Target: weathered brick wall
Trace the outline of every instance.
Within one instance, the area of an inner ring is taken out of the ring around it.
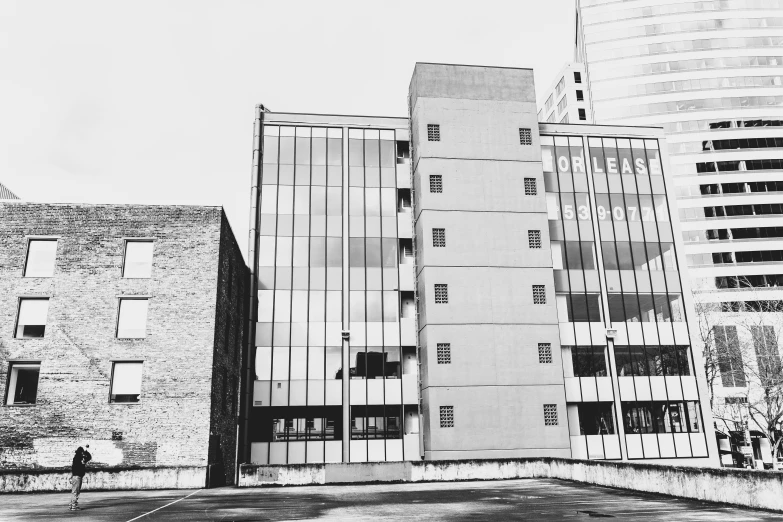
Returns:
[[[5,397],[10,360],[42,361],[36,406],[0,406],[0,467],[48,467],[69,465],[75,446],[89,444],[96,465],[207,465],[210,429],[222,435],[224,459],[234,452],[228,429],[233,417],[218,410],[211,412],[211,405],[222,385],[213,378],[227,368],[228,375],[238,374],[239,358],[222,347],[222,327],[228,300],[218,292],[225,280],[222,251],[238,251],[220,207],[105,205],[64,205],[0,203],[0,391]],[[144,359],[141,402],[133,404],[109,404],[109,390],[112,359]],[[51,297],[44,339],[13,339],[19,295],[46,295]],[[146,338],[141,340],[115,339],[119,295],[150,295]],[[55,273],[53,278],[22,278],[28,235],[59,235]],[[152,279],[121,279],[124,237],[155,237]],[[122,432],[122,441],[111,440],[114,431]]]
[[[241,367],[244,359],[244,349],[247,321],[245,316],[246,296],[249,280],[249,272],[227,220],[223,215],[221,223],[220,256],[215,321],[213,384],[212,388],[213,406],[210,425],[211,442],[210,447],[209,464],[213,464],[212,485],[234,484],[235,471],[237,426]]]

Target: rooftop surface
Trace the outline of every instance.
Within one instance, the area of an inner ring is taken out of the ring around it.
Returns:
[[[783,514],[735,508],[729,506],[580,484],[550,479],[525,479],[502,481],[298,487],[277,487],[257,489],[221,488],[205,490],[95,492],[83,491],[80,500],[81,512],[68,512],[69,493],[9,494],[0,496],[0,520],[7,521],[51,520],[107,521],[212,521],[355,520],[460,521],[556,520],[561,522],[613,518],[617,520],[637,520],[698,521],[715,520],[748,521],[783,520]]]

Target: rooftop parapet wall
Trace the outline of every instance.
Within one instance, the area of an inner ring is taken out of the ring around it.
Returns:
[[[411,108],[415,107],[415,102],[419,97],[434,98],[451,98],[471,100],[485,100],[535,103],[535,89],[532,69],[524,69],[444,64],[416,63],[410,85]]]
[[[85,474],[82,491],[120,490],[186,489],[204,488],[206,482],[207,468],[202,466],[191,466],[173,467],[124,467],[91,469]],[[55,469],[0,469],[0,493],[71,491],[70,482],[71,472],[69,468],[59,468]]]
[[[616,462],[589,461],[554,458],[512,459],[336,464],[325,464],[278,466],[241,465],[239,487],[246,487],[351,483],[454,481],[534,478],[553,478],[624,489],[779,511],[783,511],[783,473],[716,468],[702,468]]]

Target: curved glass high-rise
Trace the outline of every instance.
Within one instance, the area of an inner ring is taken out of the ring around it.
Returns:
[[[783,256],[783,60],[783,0],[714,0],[691,2],[668,0],[577,0],[578,21],[577,60],[585,63],[592,99],[592,110],[595,123],[663,126],[667,137],[669,158],[674,177],[681,222],[695,289],[710,291],[709,300],[735,307],[737,302],[780,297],[776,288],[783,285]]]
[[[668,153],[678,205],[692,285],[700,301],[715,304],[709,309],[721,311],[715,331],[716,343],[737,353],[721,363],[717,387],[724,390],[717,395],[732,395],[736,390],[753,402],[742,368],[751,360],[779,351],[754,330],[742,333],[736,312],[779,311],[783,290],[783,0],[714,0],[700,1],[664,0],[577,0],[577,60],[584,63],[591,96],[591,109],[594,123],[662,126],[666,134]],[[740,354],[743,345],[749,345],[748,353]]]

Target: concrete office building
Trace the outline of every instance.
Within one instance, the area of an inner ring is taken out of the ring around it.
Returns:
[[[592,114],[590,110],[590,99],[584,69],[584,63],[568,63],[558,73],[550,86],[545,92],[545,98],[539,101],[538,121],[550,123],[592,123]]]
[[[0,468],[69,468],[75,448],[89,443],[93,458],[90,468],[137,467],[175,478],[179,468],[188,468],[214,485],[234,483],[239,378],[245,327],[247,269],[221,207],[124,205],[45,204],[0,202],[0,388],[4,402],[0,410]],[[162,479],[159,484],[176,487]]]
[[[593,118],[596,123],[663,126],[666,136],[672,174],[670,189],[676,196],[687,259],[697,299],[722,312],[712,314],[710,321],[725,326],[714,333],[721,346],[744,344],[752,346],[745,358],[779,357],[777,342],[780,325],[772,326],[775,333],[746,332],[748,340],[742,343],[741,323],[765,323],[740,312],[757,313],[765,308],[780,313],[782,276],[783,228],[779,227],[783,209],[783,6],[782,0],[718,0],[698,1],[642,0],[623,2],[604,0],[577,0],[576,60],[584,65],[591,98]],[[737,369],[722,361],[716,396],[748,395],[746,378],[733,378]],[[717,402],[721,417],[730,416],[720,398]],[[753,360],[740,363],[759,373]],[[735,356],[724,352],[727,361]]]
[[[409,88],[409,119],[276,113],[258,107],[252,190],[251,251],[255,304],[251,309],[253,340],[246,445],[240,449],[240,461],[261,463],[344,462],[549,456],[715,465],[717,461],[710,411],[701,405],[705,382],[691,344],[692,299],[686,282],[680,230],[670,214],[665,154],[659,129],[538,124],[531,70],[417,63]]]

